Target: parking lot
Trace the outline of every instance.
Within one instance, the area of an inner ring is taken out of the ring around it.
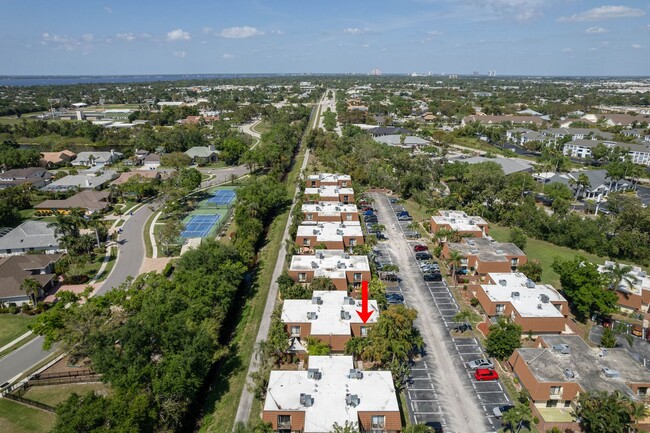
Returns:
[[[442,426],[445,432],[454,431],[458,433],[469,430],[470,426],[461,422],[471,417],[476,419],[476,412],[482,413],[482,427],[475,426],[475,431],[497,431],[502,425],[493,415],[493,408],[511,403],[500,381],[478,382],[466,362],[485,356],[483,349],[475,337],[452,336],[451,330],[458,325],[452,319],[460,309],[445,281],[424,281],[422,272],[417,265],[413,248],[419,241],[406,239],[403,233],[408,232],[409,221],[398,221],[395,214],[402,206],[390,203],[385,195],[375,194],[373,198],[376,204],[379,223],[386,226],[386,234],[389,240],[379,242],[375,249],[380,252],[380,263],[399,265],[401,280],[398,289],[390,289],[386,291],[398,291],[403,294],[406,304],[418,310],[420,316],[416,324],[428,345],[422,357],[412,365],[410,383],[406,392],[411,422]],[[459,398],[459,387],[463,389],[472,401],[454,404],[451,394]],[[450,386],[450,376],[456,374],[462,386]],[[454,367],[446,369],[440,367],[446,362]],[[407,248],[397,248],[396,243],[404,243]],[[441,341],[436,341],[435,336],[442,334]],[[442,327],[439,334],[434,326]],[[418,297],[425,301],[418,303]],[[442,356],[450,358],[443,361]]]

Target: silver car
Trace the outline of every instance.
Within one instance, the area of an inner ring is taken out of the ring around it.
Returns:
[[[515,407],[512,405],[505,405],[497,407],[496,407],[492,410],[496,418],[501,418],[503,414],[504,414],[510,410]]]
[[[494,368],[494,366],[493,362],[488,359],[484,358],[480,358],[469,362],[468,364],[471,369],[474,370],[481,368],[482,369],[490,369]]]

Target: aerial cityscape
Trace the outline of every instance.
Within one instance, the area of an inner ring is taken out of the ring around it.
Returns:
[[[74,0],[64,3],[4,1],[0,20],[0,224],[0,433],[650,433],[650,4],[646,1],[540,0],[420,0],[322,3],[289,1],[87,3]]]

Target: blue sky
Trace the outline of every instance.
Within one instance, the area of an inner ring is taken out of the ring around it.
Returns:
[[[266,0],[123,1],[67,0],[58,2],[38,0],[0,0],[0,74],[127,74],[324,72],[328,73],[367,72],[376,67],[386,72],[483,73],[494,69],[500,74],[569,75],[650,75],[650,2],[646,0],[451,0]]]

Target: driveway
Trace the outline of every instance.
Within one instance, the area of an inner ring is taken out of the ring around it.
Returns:
[[[493,420],[489,420],[488,411],[493,406],[484,405],[489,401],[481,399],[479,392],[483,392],[481,384],[475,384],[464,362],[466,356],[479,357],[482,351],[478,342],[465,339],[452,339],[448,330],[451,318],[458,311],[458,307],[449,290],[444,282],[425,283],[410,244],[405,240],[403,223],[405,227],[409,222],[401,223],[397,221],[394,210],[384,194],[371,194],[381,224],[385,225],[386,229],[385,233],[390,240],[381,244],[389,243],[388,250],[393,262],[399,266],[401,280],[400,285],[406,304],[418,310],[418,317],[415,324],[422,334],[426,347],[422,357],[412,367],[411,377],[412,381],[407,391],[410,415],[413,422],[444,426],[445,431],[459,433],[469,432],[478,433],[498,430],[493,425]],[[502,392],[501,397],[490,399],[490,403],[498,399],[508,401]],[[468,343],[473,346],[468,351],[465,347]],[[496,381],[492,386],[501,387]]]

